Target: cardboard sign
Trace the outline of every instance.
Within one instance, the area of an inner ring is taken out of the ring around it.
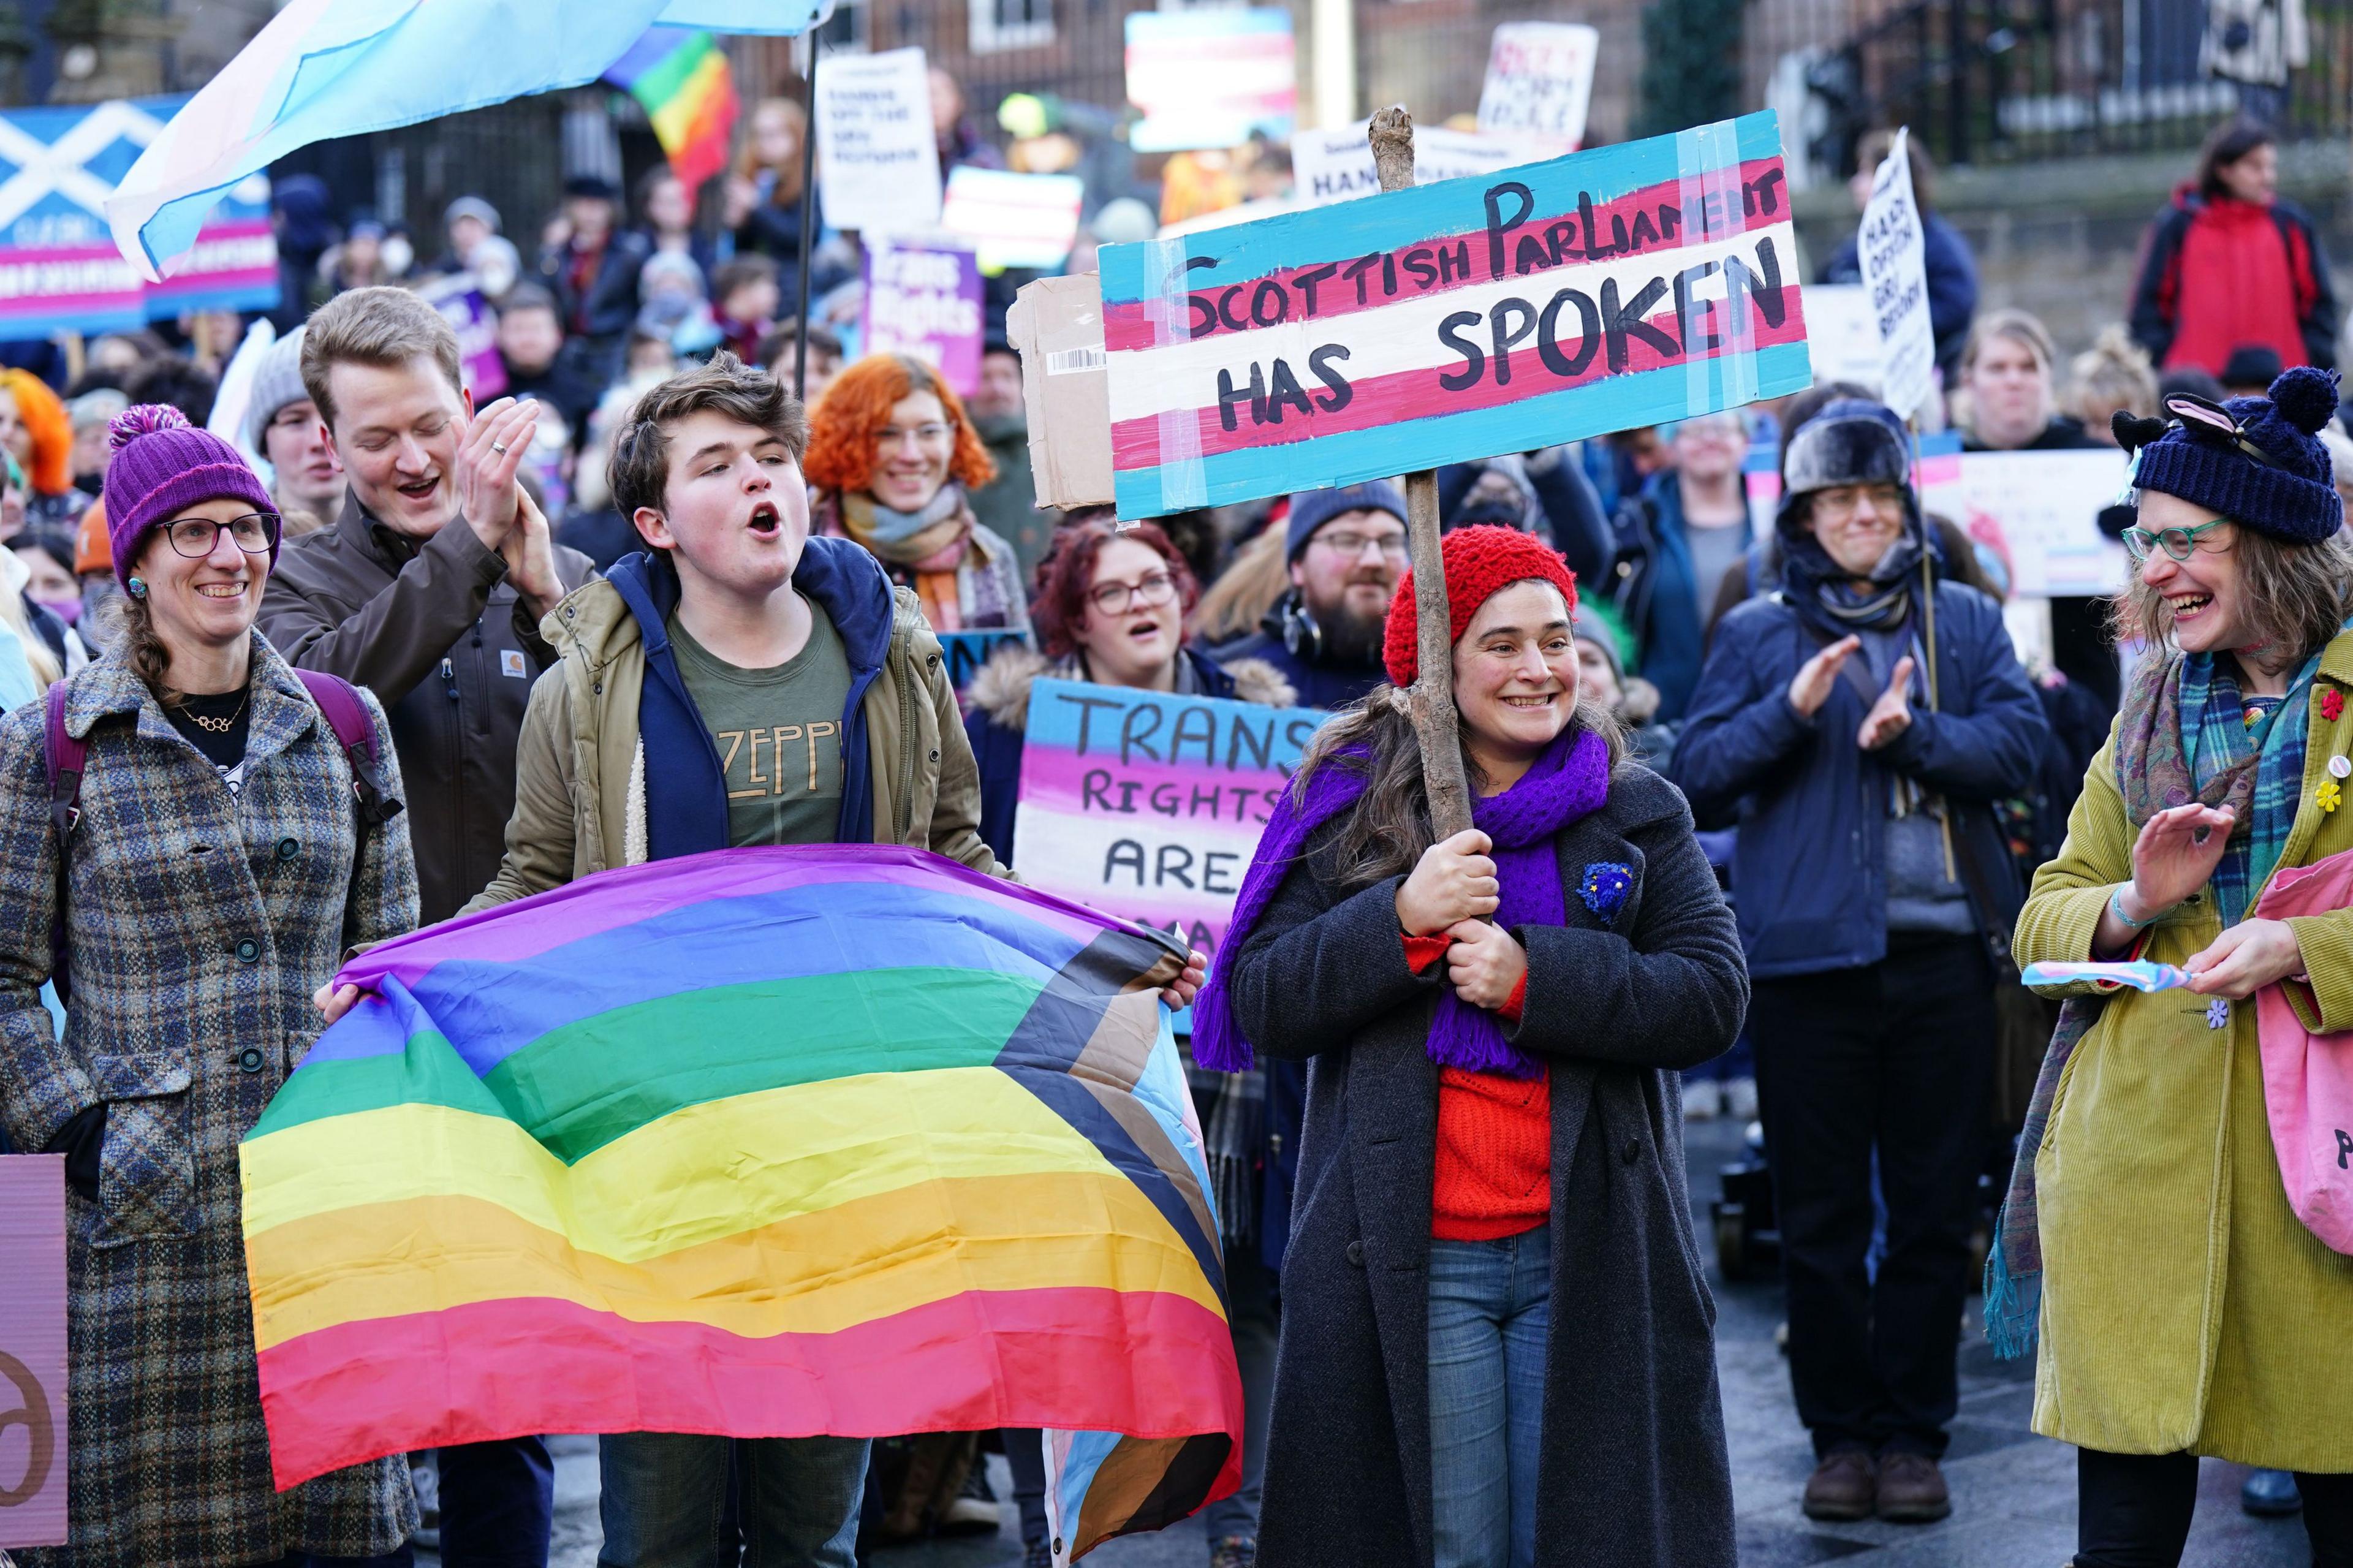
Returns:
[[[1010,268],[1040,269],[1060,267],[1076,241],[1085,183],[1076,175],[1019,174],[960,165],[950,174],[939,226],[973,243],[980,270],[990,275]]]
[[[1175,239],[1106,247],[1100,253],[1115,496],[1121,517],[1139,518],[1393,475],[1675,419],[1799,390],[1811,382],[1778,126],[1770,112],[1511,170],[1485,180],[1454,180]]]
[[[0,1157],[0,1548],[63,1545],[68,1540],[68,1472],[67,1299],[64,1155],[5,1155]]]
[[[1017,873],[1027,884],[1175,934],[1213,958],[1265,822],[1309,741],[1329,714],[1320,710],[1275,708],[1220,699],[1179,697],[1103,685],[1039,679],[1032,687],[1016,817]]]
[[[15,109],[0,114],[0,340],[40,339],[57,331],[124,331],[195,310],[261,310],[279,304],[278,253],[269,223],[269,182],[259,174],[235,187],[208,215],[193,250],[173,261],[163,284],[144,284],[116,247],[102,208],[119,182],[187,97],[178,95],[70,107]]]
[[[1029,647],[1031,639],[1028,630],[995,629],[944,632],[935,634],[941,646],[947,674],[953,689],[961,694],[976,674],[1004,647],[1015,644]]]
[[[1925,246],[1908,166],[1908,128],[1899,129],[1889,155],[1875,170],[1873,194],[1862,215],[1858,241],[1862,284],[1870,299],[1882,354],[1881,385],[1886,405],[1907,416],[1917,413],[1927,402],[1936,384],[1935,345],[1925,272]]]
[[[1107,380],[1099,278],[1092,273],[1036,279],[1020,289],[1008,313],[1007,336],[1021,360],[1034,487],[1039,506],[1058,509],[1110,503],[1113,498]]]
[[[942,187],[924,55],[921,47],[906,47],[872,55],[828,55],[817,75],[819,190],[825,221],[829,226],[886,236],[917,233],[936,226],[941,213]]]
[[[1367,137],[1369,121],[1342,130],[1304,132],[1294,137],[1292,149],[1296,189],[1304,205],[1319,205],[1379,192],[1377,172]],[[1419,186],[1450,179],[1483,176],[1530,160],[1530,150],[1518,139],[1507,136],[1454,132],[1440,127],[1415,127],[1415,182]]]
[[[2129,568],[2124,546],[2099,531],[2097,514],[2116,500],[2126,480],[2128,460],[2119,449],[2098,448],[2074,451],[1969,452],[1921,459],[1921,490],[1924,508],[1949,519],[2009,562],[2013,598],[2075,597],[2111,595],[2125,584]]]
[[[907,353],[936,367],[960,396],[971,396],[978,383],[983,335],[983,282],[975,254],[968,249],[896,245],[880,239],[865,246],[865,286],[861,317],[861,353]]]
[[[1476,116],[1480,132],[1514,133],[1540,139],[1547,151],[1570,152],[1582,143],[1599,38],[1596,28],[1579,24],[1518,22],[1499,25],[1493,35],[1489,64]]]
[[[1134,152],[1152,153],[1237,146],[1257,134],[1279,141],[1291,137],[1296,105],[1296,69],[1291,14],[1286,10],[1208,6],[1195,10],[1132,11],[1125,19],[1125,73],[1128,100],[1144,114],[1127,136]]]

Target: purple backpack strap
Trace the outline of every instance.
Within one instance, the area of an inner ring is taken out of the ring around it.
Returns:
[[[382,785],[375,733],[372,721],[355,689],[342,678],[322,671],[298,668],[297,674],[322,712],[352,766],[363,825],[381,825],[403,810],[403,802],[389,797]]]
[[[45,763],[50,796],[50,812],[61,846],[78,822],[79,815],[79,798],[88,753],[88,741],[72,738],[64,726],[67,683],[60,681],[49,685],[45,697]]]

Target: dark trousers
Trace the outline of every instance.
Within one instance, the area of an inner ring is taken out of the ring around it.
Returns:
[[[1797,1406],[1820,1456],[1849,1447],[1893,1448],[1941,1457],[1957,1404],[1957,1342],[1970,1268],[1976,1182],[1985,1143],[1996,1020],[1989,965],[1977,938],[1897,939],[1883,961],[1865,967],[1755,982],[1749,1016],[1787,1284],[1789,1363]],[[1886,1251],[1874,1278],[1867,1267],[1873,1229],[1873,1151],[1886,1210]]]
[[[2181,1562],[2197,1500],[2199,1459],[2191,1455],[2128,1456],[2078,1449],[2079,1523],[2074,1568],[2174,1568]],[[2314,1568],[2353,1568],[2353,1476],[2297,1474],[2295,1479],[2304,1501],[2303,1516],[2312,1549]]]
[[[553,1463],[543,1438],[535,1436],[442,1447],[438,1452],[443,1568],[547,1568],[553,1521]]]

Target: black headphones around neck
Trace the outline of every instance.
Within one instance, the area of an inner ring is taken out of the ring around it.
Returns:
[[[1319,660],[1323,652],[1324,635],[1319,623],[1305,604],[1301,590],[1293,587],[1286,591],[1281,605],[1281,623],[1282,645],[1293,656],[1312,662]]]

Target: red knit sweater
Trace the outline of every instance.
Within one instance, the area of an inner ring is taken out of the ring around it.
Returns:
[[[1528,1080],[1448,1067],[1440,1074],[1432,1194],[1432,1237],[1451,1240],[1489,1240],[1517,1235],[1546,1223],[1549,1212],[1550,1105],[1548,1071]],[[1403,937],[1409,966],[1420,974],[1441,960],[1451,940],[1442,935],[1420,937]],[[1525,1000],[1525,974],[1499,1013],[1516,1024]]]

